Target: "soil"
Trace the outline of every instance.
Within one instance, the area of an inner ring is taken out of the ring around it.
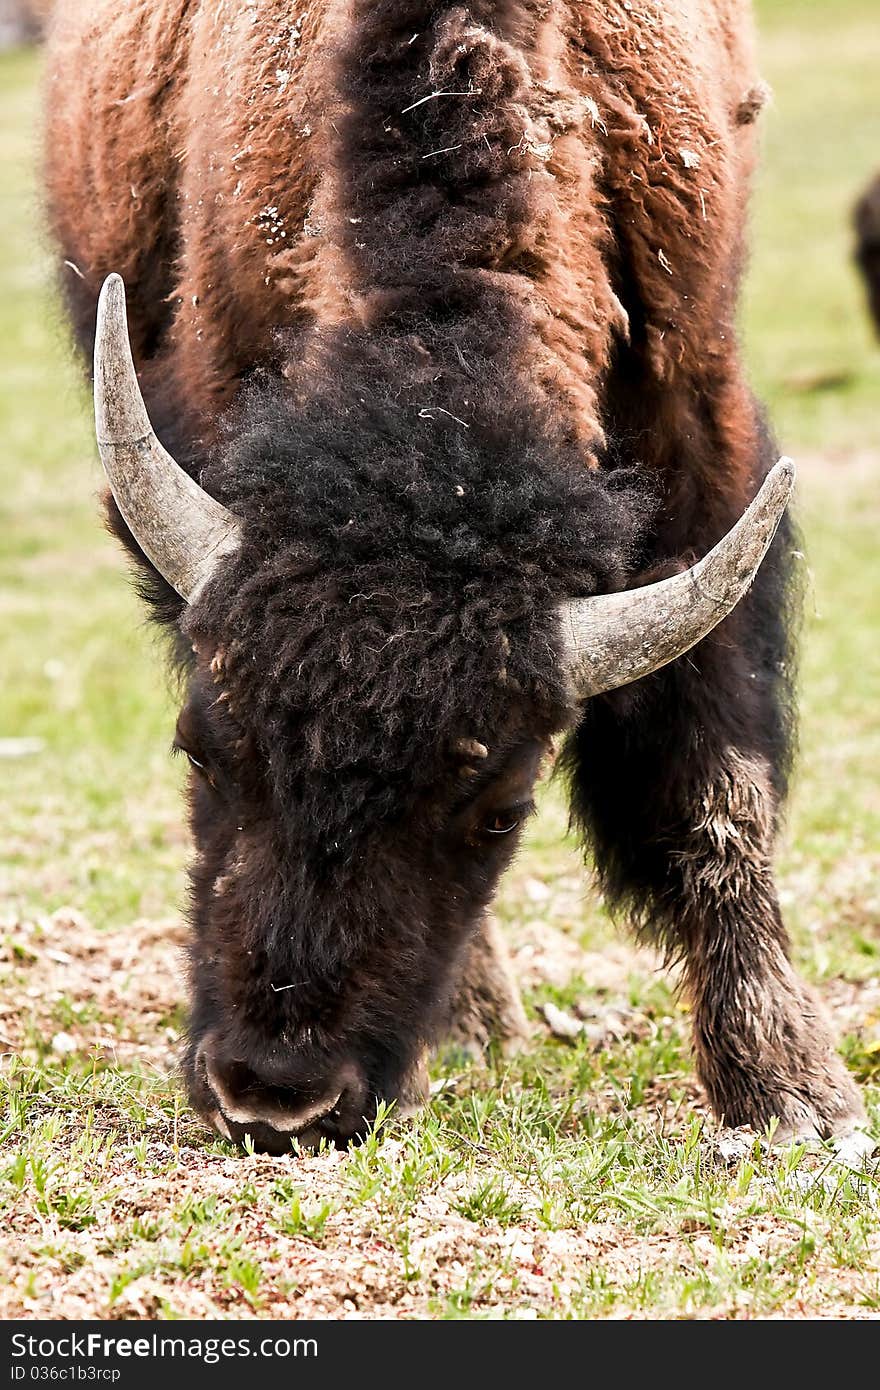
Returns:
[[[528,1222],[506,1227],[464,1219],[454,1208],[462,1193],[455,1177],[423,1192],[406,1219],[409,1235],[405,1258],[389,1224],[381,1193],[352,1205],[345,1168],[350,1156],[333,1151],[294,1159],[234,1155],[210,1145],[183,1103],[172,1124],[164,1111],[148,1115],[143,1136],[150,1163],[137,1163],[134,1134],[102,1157],[100,1218],[75,1230],[34,1201],[12,1202],[0,1247],[0,1317],[57,1319],[186,1317],[281,1318],[423,1318],[456,1303],[465,1287],[479,1317],[532,1316],[552,1311],[565,1315],[587,1269],[599,1267],[611,1285],[688,1270],[717,1256],[712,1230],[696,1225],[647,1236],[603,1221],[552,1232]],[[101,934],[74,911],[61,911],[38,923],[9,920],[2,925],[0,1032],[6,1053],[51,1066],[72,1051],[165,1080],[174,1071],[180,1039],[180,1008],[185,992],[182,927],[176,921],[135,923],[122,931]],[[623,999],[634,978],[650,976],[659,961],[622,942],[603,954],[584,952],[566,931],[536,920],[513,931],[513,958],[526,984],[542,980],[562,985],[575,974],[597,983],[613,999]],[[270,1206],[255,1196],[292,1175],[312,1209],[327,1201],[334,1206],[318,1241],[280,1231]],[[863,1278],[855,1270],[830,1269],[825,1286],[786,1304],[786,1317],[852,1317],[853,1292]],[[835,981],[825,994],[843,1029],[880,1017],[880,980],[861,984]],[[730,1261],[760,1258],[791,1241],[784,1224],[764,1215],[736,1223],[736,1237],[725,1249]],[[229,1208],[223,1220],[187,1234],[192,1262],[180,1268],[180,1239],[165,1238],[168,1212],[213,1199]],[[212,1250],[221,1235],[224,1248],[240,1246],[259,1267],[259,1289],[249,1297]],[[748,1305],[675,1311],[672,1316],[749,1317]],[[612,1010],[609,1034],[639,1026],[639,1017]],[[650,1102],[661,1126],[678,1120],[663,1109],[662,1086]],[[134,1230],[158,1232],[149,1247],[131,1237]],[[606,1026],[604,1021],[586,1011],[585,1027]],[[387,1139],[385,1153],[391,1161],[401,1140]],[[109,1128],[126,1121],[110,1112],[104,1119]],[[563,914],[569,905],[564,881],[560,896]],[[688,1105],[701,1109],[695,1087]],[[636,1308],[612,1316],[641,1316]]]

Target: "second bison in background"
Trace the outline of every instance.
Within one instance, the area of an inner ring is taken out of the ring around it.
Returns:
[[[870,307],[877,329],[880,333],[880,173],[878,173],[856,206],[855,221],[857,240],[856,257],[866,279]]]
[[[40,37],[51,10],[53,0],[0,0],[0,51],[36,41]]]

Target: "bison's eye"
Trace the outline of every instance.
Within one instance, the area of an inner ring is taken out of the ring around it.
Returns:
[[[510,835],[517,831],[535,810],[534,802],[530,800],[513,804],[498,810],[484,812],[477,824],[476,837],[484,843]]]
[[[194,754],[185,746],[181,743],[176,741],[172,747],[172,754],[177,755],[184,754],[191,767],[213,784],[213,779],[205,762]]]

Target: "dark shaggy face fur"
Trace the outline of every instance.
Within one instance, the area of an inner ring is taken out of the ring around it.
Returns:
[[[529,709],[531,728],[515,715],[496,735],[490,758],[470,765],[450,747],[422,745],[427,764],[445,764],[434,785],[394,786],[394,776],[364,762],[330,779],[303,769],[314,785],[282,794],[272,776],[272,752],[247,721],[237,724],[198,682],[179,722],[177,742],[201,762],[193,790],[194,824],[201,857],[193,876],[196,929],[189,1076],[194,1103],[209,1118],[218,1110],[238,1138],[247,1130],[265,1148],[289,1148],[288,1129],[345,1141],[370,1124],[378,1099],[420,1100],[419,1053],[430,1040],[457,956],[473,931],[515,846],[519,828],[532,809],[533,786],[547,744],[533,733],[559,721],[549,709]]]
[[[192,804],[198,859],[194,872],[193,1005],[187,1075],[196,1108],[236,1135],[249,1131],[266,1147],[288,1147],[290,1131],[348,1140],[370,1122],[378,1099],[413,1100],[420,1054],[430,1040],[463,947],[472,936],[514,849],[550,737],[574,717],[556,648],[554,606],[562,596],[614,588],[626,571],[616,537],[633,534],[626,483],[586,474],[576,449],[557,441],[539,413],[490,404],[504,395],[491,381],[474,429],[405,396],[371,364],[368,394],[351,363],[347,407],[321,398],[294,404],[277,388],[255,392],[236,421],[209,484],[246,522],[246,549],[184,617],[183,627],[197,657],[176,741],[195,764]]]

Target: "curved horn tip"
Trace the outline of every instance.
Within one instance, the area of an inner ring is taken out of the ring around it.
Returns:
[[[102,290],[102,295],[110,293],[119,290],[124,296],[125,290],[125,283],[122,276],[117,272],[110,272],[103,281]]]
[[[789,495],[793,489],[797,476],[797,470],[794,460],[788,456],[782,456],[768,473],[767,481],[774,477],[786,485]]]
[[[100,457],[119,511],[147,558],[187,603],[195,600],[221,559],[240,549],[242,529],[235,515],[202,489],[197,481],[177,464],[155,435],[139,385],[129,340],[125,286],[121,275],[114,273],[105,278],[98,304],[94,361],[95,424]]]
[[[744,514],[718,544],[691,569],[644,587],[569,602],[561,607],[565,648],[579,698],[587,698],[631,683],[678,658],[709,634],[747,592],[769,548],[794,488],[796,470],[792,459],[784,455],[769,470]]]
[[[782,456],[769,470],[760,485],[747,512],[760,519],[759,524],[772,523],[775,530],[787,506],[793,492],[796,480],[796,467],[793,460],[787,456]]]
[[[126,295],[125,282],[120,274],[113,272],[105,278],[99,296],[98,313],[126,314]]]
[[[98,303],[94,355],[94,392],[96,425],[99,445],[129,443],[148,436],[151,432],[151,426],[141,394],[133,361],[129,333],[125,285],[121,275],[113,273],[104,280]]]

